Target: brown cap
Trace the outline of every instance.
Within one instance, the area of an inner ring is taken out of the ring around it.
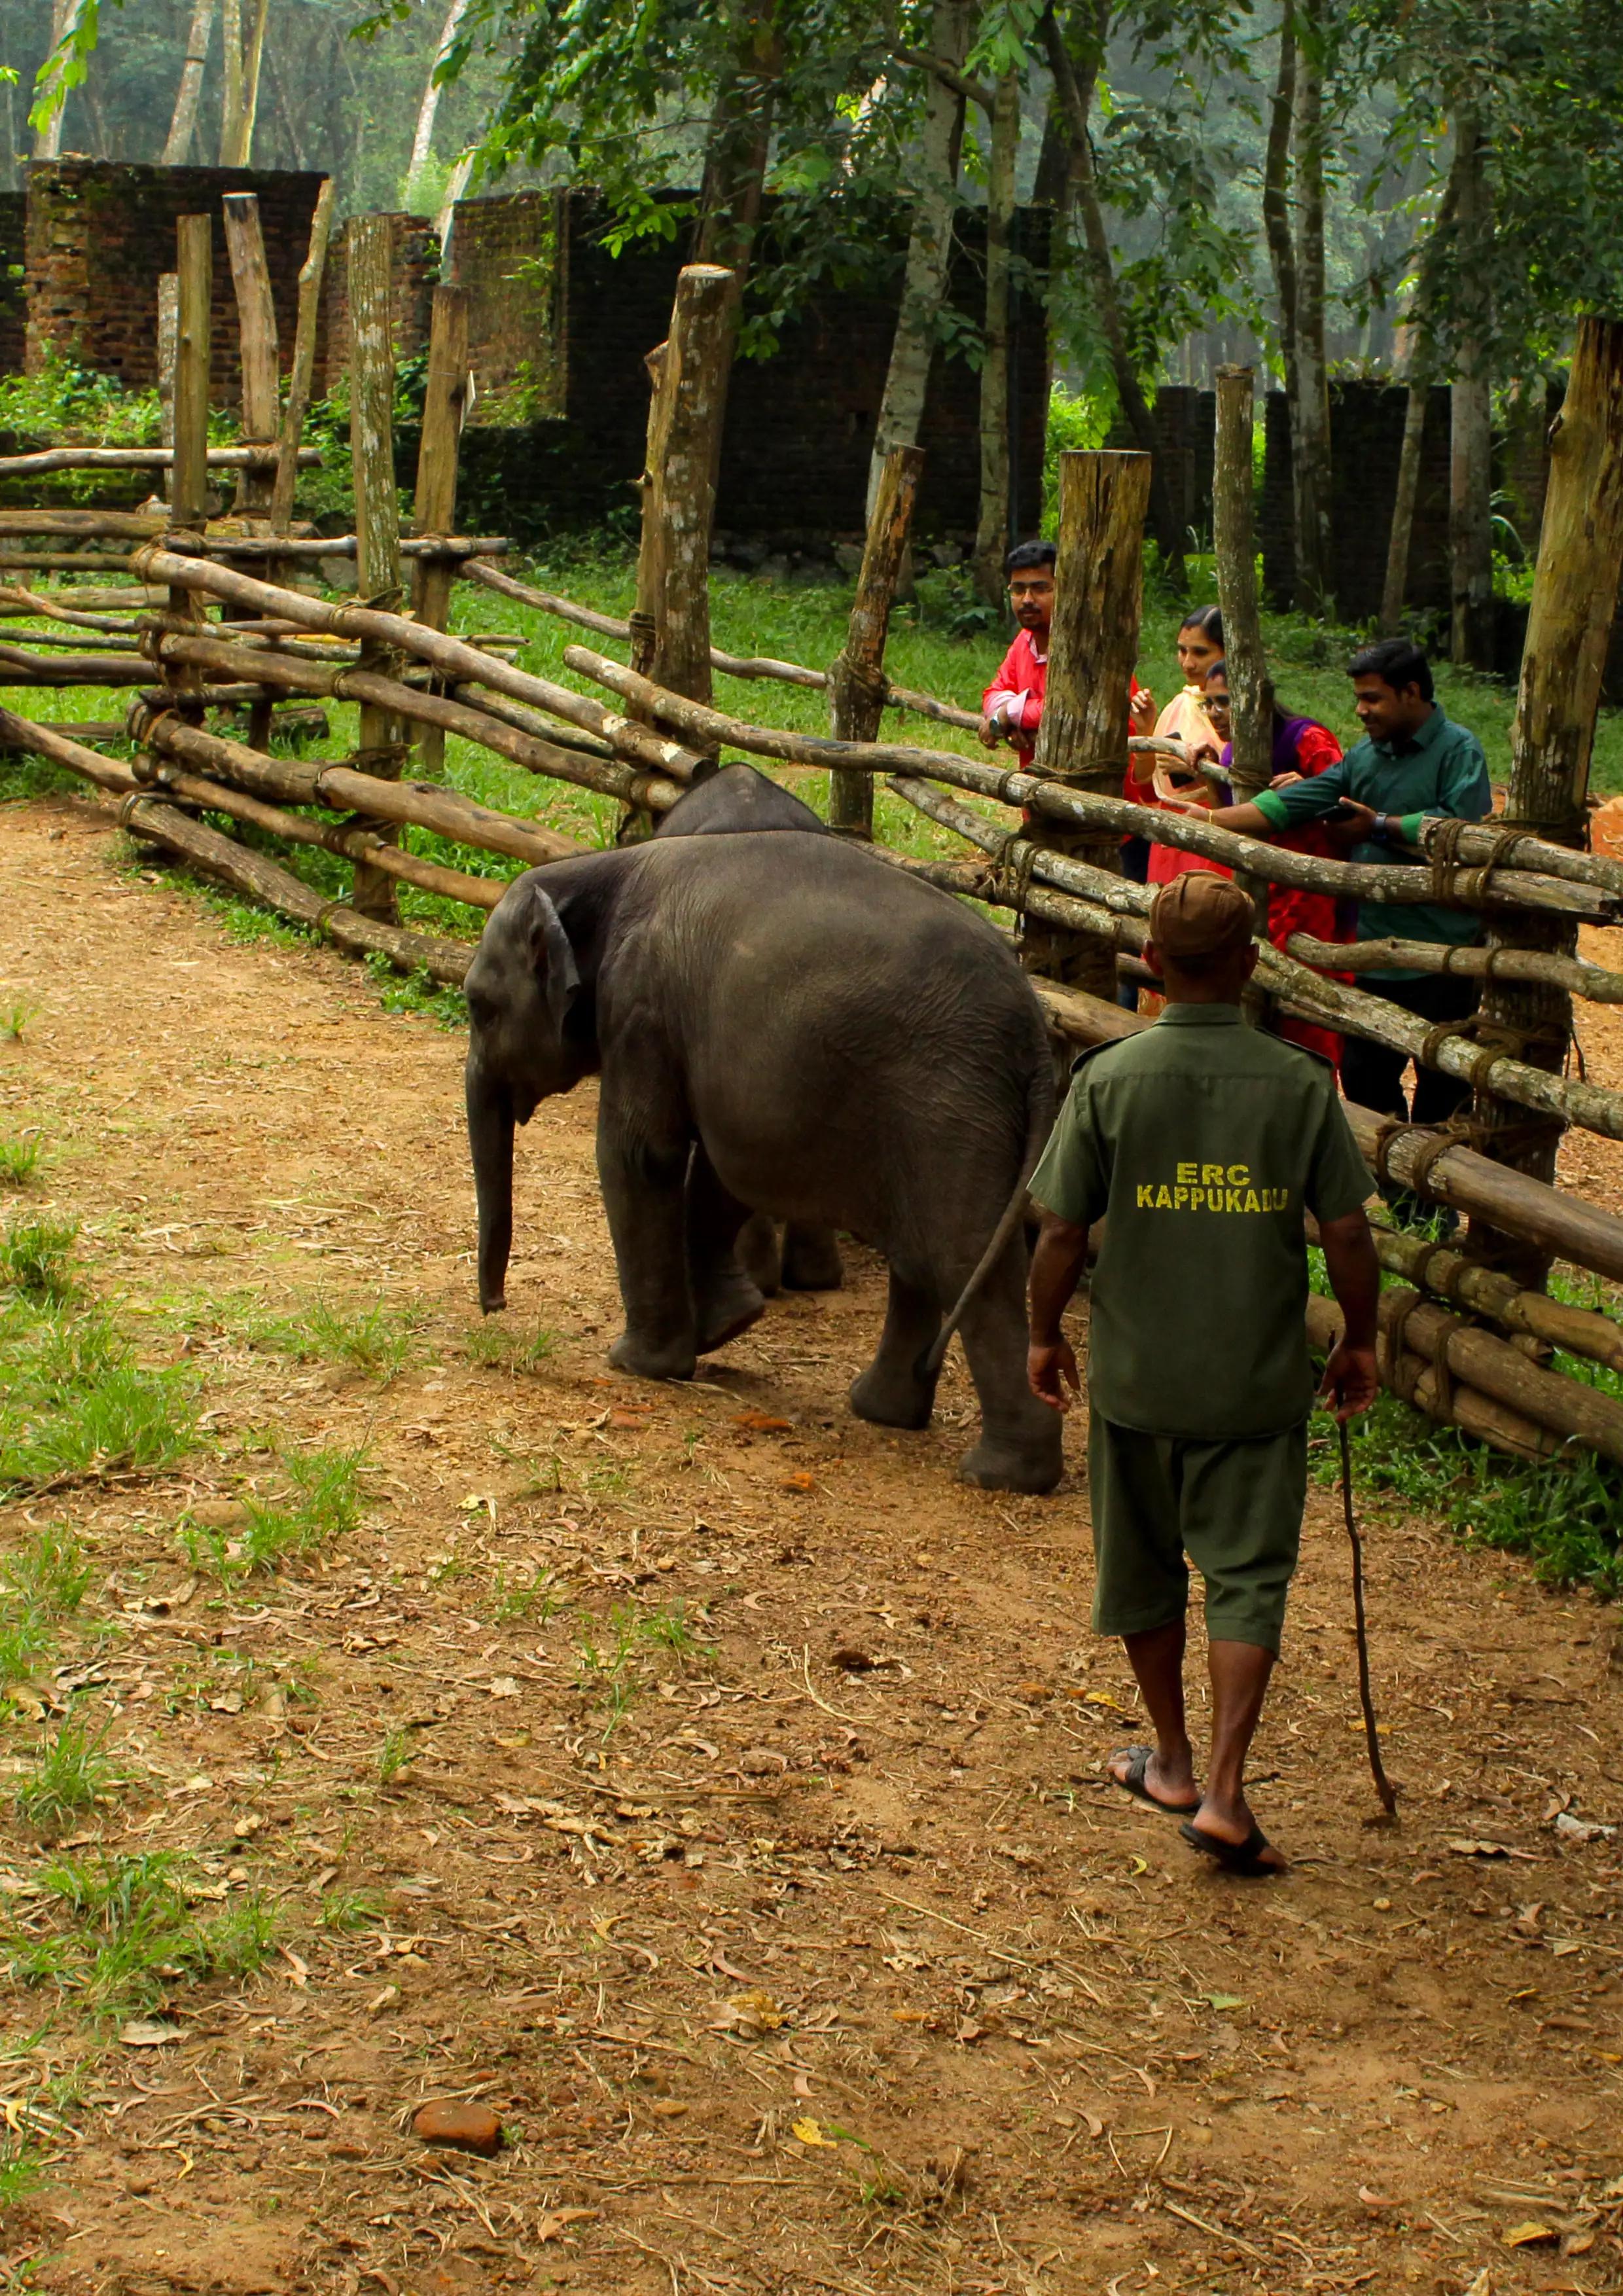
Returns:
[[[1152,906],[1149,922],[1150,939],[1160,953],[1174,961],[1219,955],[1243,947],[1253,938],[1252,902],[1231,879],[1203,870],[1184,871],[1160,890]]]

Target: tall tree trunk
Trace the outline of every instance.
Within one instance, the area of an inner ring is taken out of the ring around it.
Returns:
[[[185,164],[191,150],[217,0],[194,0],[175,107],[160,163],[176,166]]]
[[[1451,394],[1450,518],[1451,659],[1457,663],[1486,669],[1493,666],[1491,403],[1488,345],[1491,321],[1491,220],[1480,118],[1473,105],[1461,105],[1455,122],[1457,191],[1455,209],[1463,290],[1456,335],[1455,376]]]
[[[1326,20],[1322,0],[1303,0],[1304,37],[1297,58],[1293,134],[1299,201],[1295,278],[1296,359],[1298,398],[1292,454],[1297,604],[1321,616],[1331,611],[1331,431],[1324,330],[1325,310],[1324,55]]]
[[[1587,316],[1579,322],[1566,399],[1553,430],[1549,481],[1511,744],[1512,766],[1505,813],[1547,840],[1579,847],[1584,842],[1592,744],[1623,563],[1623,324]],[[1571,1003],[1565,988],[1489,979],[1481,1002],[1484,1022],[1526,1034],[1522,1060],[1558,1074],[1564,1063],[1571,1026]],[[1500,1160],[1544,1181],[1553,1179],[1561,1127],[1529,1133],[1525,1111],[1479,1094],[1472,1116],[1489,1131],[1514,1127]],[[1576,931],[1562,920],[1505,910],[1490,931],[1491,943],[1571,954]],[[1543,1288],[1549,1259],[1534,1248],[1472,1222],[1471,1242],[1501,1260],[1525,1288]]]
[[[54,90],[50,110],[36,128],[33,156],[37,160],[54,160],[61,153],[64,111],[69,92],[61,83],[64,60],[56,63]],[[42,71],[48,70],[77,32],[86,0],[53,0],[50,53]]]
[[[1296,28],[1291,0],[1285,0],[1279,28],[1279,54],[1275,91],[1270,109],[1261,208],[1279,315],[1279,338],[1291,433],[1295,439],[1299,396],[1297,365],[1297,287],[1295,243],[1291,219],[1291,134],[1296,96]]]
[[[242,43],[242,0],[225,0],[226,100],[222,126],[220,165],[245,168],[250,165],[269,0],[251,0],[254,9],[245,49]],[[233,16],[236,18],[234,42]],[[232,70],[234,46],[235,68]]]
[[[1021,127],[1020,86],[1013,71],[998,83],[993,111],[988,186],[985,326],[980,414],[980,510],[973,560],[974,584],[982,598],[995,606],[1003,603],[1004,560],[1010,536],[1010,357],[1011,299],[1010,254]]]
[[[233,155],[240,127],[243,94],[242,0],[222,0],[223,73],[222,108],[218,164],[225,167],[236,164]]]
[[[1436,348],[1433,306],[1439,255],[1445,239],[1453,228],[1460,185],[1460,156],[1457,145],[1438,213],[1418,251],[1414,291],[1398,340],[1402,342],[1409,391],[1392,514],[1381,617],[1381,630],[1385,636],[1399,634],[1406,594],[1414,520],[1418,499],[1426,412],[1436,366]]]
[[[471,0],[450,0],[418,111],[411,153],[402,193],[403,205],[411,209],[430,157],[435,123],[442,90],[439,73],[451,50]]]
[[[964,109],[964,97],[931,74],[926,84],[923,119],[917,150],[915,189],[903,287],[871,459],[866,508],[871,519],[885,459],[896,447],[917,445],[939,315],[946,296],[956,204],[956,184]],[[930,31],[930,53],[957,70],[967,55],[972,20],[972,0],[936,0]]]
[[[1150,456],[1150,526],[1175,585],[1182,583],[1185,538],[1173,505],[1159,453],[1153,420],[1132,359],[1114,274],[1092,148],[1089,119],[1108,27],[1109,0],[1089,0],[1086,13],[1086,60],[1080,64],[1073,58],[1057,17],[1051,11],[1043,24],[1049,62],[1069,121],[1071,193],[1082,224],[1081,258],[1092,293],[1096,318],[1107,347],[1120,406],[1139,451]]]

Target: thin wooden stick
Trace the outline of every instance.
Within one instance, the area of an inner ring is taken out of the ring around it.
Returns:
[[[924,458],[922,448],[903,446],[887,454],[880,469],[844,649],[828,671],[832,734],[844,741],[871,742],[877,736],[884,704],[883,660],[892,603],[901,570]],[[830,776],[829,826],[873,838],[873,777],[837,768]]]
[[[1338,1423],[1344,1518],[1352,1556],[1352,1578],[1360,1699],[1370,1767],[1387,1824],[1397,1821],[1397,1794],[1386,1774],[1381,1754],[1378,1726],[1372,1696],[1362,1545],[1354,1511],[1348,1424],[1344,1421]]]
[[[320,187],[313,215],[307,252],[299,275],[294,350],[277,454],[276,473],[270,503],[270,523],[273,533],[286,534],[291,520],[296,471],[301,461],[299,444],[311,395],[324,275],[334,197],[334,181],[327,176]]]

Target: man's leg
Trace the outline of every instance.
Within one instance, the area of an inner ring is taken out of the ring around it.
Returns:
[[[1474,978],[1462,975],[1429,976],[1404,985],[1406,1007],[1430,1024],[1465,1019],[1478,1008],[1480,983]],[[1413,1103],[1414,1119],[1419,1123],[1443,1124],[1471,1101],[1471,1085],[1439,1070],[1417,1066]]]
[[[1403,1083],[1407,1060],[1405,1054],[1348,1032],[1345,1035],[1341,1067],[1341,1081],[1348,1100],[1385,1116],[1406,1119],[1408,1114]],[[1380,993],[1371,982],[1372,993]]]
[[[1206,1610],[1213,1705],[1212,1740],[1205,1794],[1193,1823],[1204,1833],[1235,1845],[1246,1841],[1256,1821],[1246,1797],[1243,1774],[1279,1647],[1289,1585],[1297,1564],[1306,1489],[1306,1423],[1276,1436],[1228,1444],[1183,1444],[1183,1518],[1184,1543],[1206,1580]],[[1283,1871],[1287,1861],[1269,1844],[1258,1852],[1259,1865]]]
[[[1096,1413],[1089,1414],[1089,1480],[1096,1559],[1094,1622],[1096,1631],[1121,1637],[1156,1735],[1142,1786],[1148,1798],[1176,1812],[1193,1812],[1198,1806],[1183,1685],[1187,1578],[1177,1521],[1177,1499],[1170,1441],[1113,1425]],[[1110,1758],[1111,1775],[1124,1784],[1136,1750],[1122,1749]]]

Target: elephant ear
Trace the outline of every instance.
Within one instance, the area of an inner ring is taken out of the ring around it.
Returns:
[[[553,1027],[560,1034],[581,982],[573,949],[556,906],[540,886],[530,886],[526,920],[536,972]]]

